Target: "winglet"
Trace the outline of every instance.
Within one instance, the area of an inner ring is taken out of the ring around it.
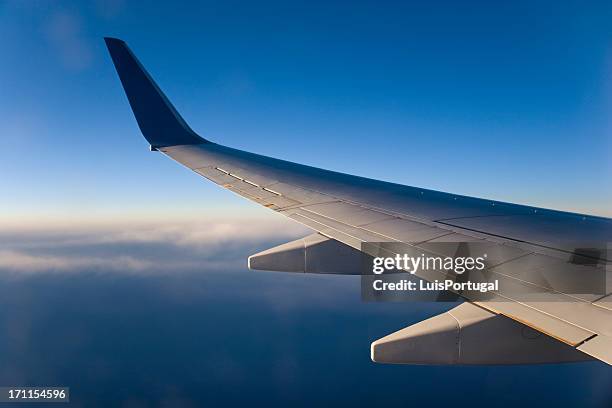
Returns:
[[[187,124],[128,47],[125,42],[119,39],[106,37],[105,41],[110,54],[140,129],[142,133],[151,146],[151,150],[157,150],[157,148],[178,145],[184,145],[210,143],[195,133]]]

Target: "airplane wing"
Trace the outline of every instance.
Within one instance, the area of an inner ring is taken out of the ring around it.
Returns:
[[[488,245],[490,273],[510,285],[536,286],[540,289],[538,298],[518,297],[512,293],[497,293],[486,299],[474,298],[468,293],[459,294],[466,302],[449,311],[379,339],[371,345],[372,359],[379,362],[426,364],[501,364],[576,361],[595,358],[612,365],[612,298],[610,276],[610,258],[605,251],[582,250],[575,243],[596,242],[608,245],[612,240],[612,219],[564,212],[471,197],[390,183],[311,167],[247,152],[216,144],[197,135],[185,122],[123,41],[106,37],[107,46],[141,131],[151,147],[222,187],[311,228],[314,235],[254,255],[249,260],[249,266],[254,269],[323,273],[331,271],[353,273],[334,259],[352,259],[370,242],[399,242],[426,251],[438,242],[476,242]],[[559,273],[580,276],[593,269],[604,271],[605,289],[602,293],[577,294],[557,289],[546,279],[533,282],[524,271],[537,271],[539,277]],[[442,277],[431,272],[416,276],[430,281]]]

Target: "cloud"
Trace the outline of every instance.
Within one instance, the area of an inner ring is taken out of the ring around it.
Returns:
[[[23,251],[4,250],[0,250],[0,269],[6,269],[15,271],[26,272],[57,271],[55,270],[68,271],[80,270],[86,268],[102,268],[114,270],[146,270],[153,266],[150,262],[132,257],[120,256],[113,258],[81,257],[69,257],[29,254]]]
[[[344,276],[316,275],[270,272],[248,273],[247,268],[248,255],[312,233],[300,225],[283,219],[243,219],[235,220],[183,221],[115,223],[94,226],[65,224],[35,228],[4,227],[0,229],[0,282],[7,282],[58,279],[58,281],[89,279],[93,280],[137,278],[139,282],[164,282],[164,296],[179,299],[203,297],[256,298],[284,316],[299,306],[305,296],[312,297],[315,307],[324,308],[330,305],[340,309],[359,292],[359,280]]]
[[[0,233],[0,274],[27,274],[51,272],[60,273],[77,273],[85,271],[146,274],[173,273],[184,271],[217,271],[229,268],[245,268],[247,255],[287,240],[294,239],[307,233],[303,228],[285,221],[239,220],[227,221],[217,221],[149,223],[124,225],[119,223],[92,227],[76,226],[61,228],[57,226],[51,229],[32,229],[22,230],[15,228]]]
[[[81,245],[115,243],[144,243],[169,242],[181,246],[197,246],[222,243],[228,241],[260,241],[267,238],[280,237],[291,237],[307,234],[308,230],[298,224],[282,219],[267,218],[263,219],[251,219],[237,218],[235,219],[218,219],[196,220],[174,219],[162,222],[148,221],[106,221],[91,223],[84,221],[80,223],[60,222],[49,224],[41,223],[37,225],[33,223],[20,225],[16,224],[3,223],[0,235],[0,242],[13,246],[46,245]]]

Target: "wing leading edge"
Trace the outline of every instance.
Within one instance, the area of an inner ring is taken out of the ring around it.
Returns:
[[[480,241],[490,243],[497,258],[492,270],[506,280],[509,272],[536,265],[546,271],[562,267],[577,255],[574,243],[588,240],[604,243],[612,242],[612,223],[610,219],[474,198],[385,182],[319,169],[238,150],[213,143],[199,136],[188,126],[123,41],[106,37],[106,43],[141,131],[154,150],[158,150],[194,171],[219,185],[305,225],[326,237],[358,250],[366,243],[391,241],[417,243],[419,249],[426,250],[428,244],[440,241]],[[612,295],[609,290],[599,296],[577,297],[551,289],[545,302],[526,302],[501,293],[499,298],[477,304],[495,315],[502,316],[543,333],[589,355],[612,364]],[[588,253],[589,262],[603,268],[609,268],[609,257],[604,253]],[[418,277],[428,280],[438,278],[430,275]]]

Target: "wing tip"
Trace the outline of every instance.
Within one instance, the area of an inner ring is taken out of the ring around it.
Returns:
[[[124,40],[114,37],[106,36],[104,37],[103,37],[105,42],[107,45],[118,44],[126,44]]]
[[[137,122],[143,135],[154,150],[160,147],[209,143],[209,141],[196,134],[184,120],[132,52],[124,40],[113,37],[103,37]]]

